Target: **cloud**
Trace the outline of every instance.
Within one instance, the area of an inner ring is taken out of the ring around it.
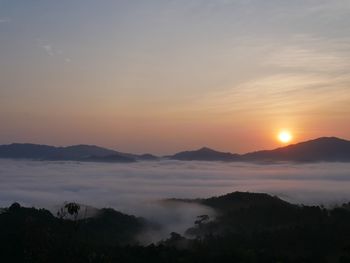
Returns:
[[[191,162],[171,161],[149,162],[141,162],[130,164],[80,163],[76,162],[41,162],[0,160],[0,205],[7,205],[15,201],[30,205],[51,205],[67,201],[75,201],[99,207],[109,206],[123,211],[137,214],[140,207],[152,206],[154,201],[166,198],[189,198],[206,197],[236,191],[259,191],[275,194],[280,193],[296,202],[311,203],[318,203],[333,202],[350,198],[349,188],[350,184],[349,170],[350,164],[346,163],[327,163],[295,165],[286,163],[273,165],[261,165],[249,163]]]
[[[331,72],[338,72],[341,70],[348,68],[350,64],[347,59],[344,58],[344,56],[338,55],[336,53],[318,52],[314,50],[302,48],[294,47],[287,47],[272,55],[266,63],[268,65],[276,66],[285,68],[324,72],[330,73]]]
[[[55,48],[52,44],[47,42],[47,41],[41,39],[37,39],[37,44],[39,48],[43,49],[48,56],[52,57],[56,57],[61,58],[65,63],[69,63],[73,60],[65,55],[64,52],[60,49]]]
[[[282,40],[276,40],[256,38],[242,38],[235,48],[244,53],[249,49],[250,53],[254,54],[254,59],[249,62],[252,70],[237,83],[227,83],[214,88],[193,99],[190,104],[184,105],[180,112],[184,115],[191,113],[198,118],[202,116],[215,116],[221,118],[229,118],[237,120],[241,118],[246,122],[250,117],[253,122],[259,116],[264,119],[268,116],[292,117],[306,116],[317,111],[321,114],[327,111],[332,112],[342,104],[341,116],[346,117],[350,112],[350,108],[344,104],[350,103],[349,87],[350,83],[349,71],[350,65],[350,46],[348,37],[330,39],[303,34],[298,34]],[[247,61],[250,55],[246,54]]]
[[[349,61],[350,57],[350,52],[349,37],[335,38],[331,39],[322,37],[317,37],[309,35],[297,35],[290,39],[289,43],[281,44],[276,44],[273,50],[269,52],[264,64],[268,66],[273,66],[282,69],[287,69],[291,71],[308,72],[312,72],[344,74],[345,75],[350,65]]]
[[[46,45],[42,45],[42,47],[46,52],[49,56],[54,56],[55,54],[54,50],[51,45],[45,44]]]
[[[141,162],[129,164],[86,163],[72,162],[41,162],[5,160],[0,160],[0,207],[7,206],[16,201],[28,206],[45,207],[57,212],[57,206],[66,201],[73,201],[99,208],[104,207],[111,207],[126,213],[142,216],[163,226],[160,230],[144,233],[139,239],[146,244],[167,237],[171,231],[182,233],[192,225],[197,215],[204,214],[215,216],[215,212],[209,208],[204,206],[191,204],[159,201],[168,198],[205,198],[238,191],[263,192],[278,196],[293,203],[334,205],[350,201],[350,180],[349,173],[350,163],[287,164],[261,165],[249,163],[195,162],[168,161],[152,162]]]
[[[230,89],[217,92],[213,92],[199,98],[185,108],[184,111],[202,115],[205,111],[206,116],[233,116],[237,122],[242,117],[245,121],[250,117],[256,119],[260,116],[265,118],[278,115],[285,118],[289,116],[306,116],[315,111],[324,112],[324,109],[329,109],[336,104],[338,109],[342,102],[350,102],[350,95],[348,91],[348,87],[350,83],[350,77],[346,75],[336,76],[324,73],[283,73],[279,74],[273,74],[242,83]],[[342,106],[345,115],[349,113],[349,109],[346,105]]]

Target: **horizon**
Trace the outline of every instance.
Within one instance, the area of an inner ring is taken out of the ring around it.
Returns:
[[[7,262],[174,262],[190,263],[195,262],[350,262],[350,0],[102,0],[0,0],[0,208],[1,256]]]
[[[235,154],[242,155],[259,151],[266,151],[273,150],[290,146],[297,145],[302,143],[306,143],[312,141],[323,139],[335,139],[339,140],[348,141],[350,142],[350,140],[346,138],[342,138],[334,136],[320,136],[322,137],[312,138],[308,139],[304,141],[298,141],[290,143],[274,148],[268,148],[256,149],[251,151],[245,152],[240,152],[230,151],[226,152],[220,149],[214,148],[206,145],[200,146],[196,148],[190,149],[185,149],[178,151],[180,152],[191,151],[196,151],[200,150],[205,149],[213,150],[218,152],[222,152]],[[63,147],[63,148],[67,147],[78,146],[93,146],[111,150],[122,153],[139,154],[150,154],[154,155],[158,157],[166,157],[167,155],[171,155],[179,152],[171,152],[163,154],[159,154],[148,151],[142,152],[129,152],[122,150],[124,149],[116,148],[111,148],[99,145],[86,143],[84,144],[59,145],[50,144],[46,144],[26,142],[12,142],[8,144],[0,144],[0,146],[4,145],[23,144],[46,146],[59,147],[57,148]]]
[[[16,1],[0,0],[0,141],[0,145],[16,141],[27,141],[52,145],[65,145],[89,143],[127,152],[165,154],[206,145],[227,152],[248,152],[257,149],[270,149],[285,145],[275,138],[280,131],[287,130],[293,135],[292,143],[326,135],[346,138],[350,132],[350,87],[350,35],[347,29],[350,22],[350,2],[342,0],[296,1],[281,2],[272,0],[263,1],[219,0],[214,2],[209,0],[133,1],[122,0],[97,2],[93,1]]]
[[[350,0],[102,0],[0,0],[0,211],[1,255],[5,262],[121,262],[125,263],[164,262],[184,263],[241,262],[350,262]]]

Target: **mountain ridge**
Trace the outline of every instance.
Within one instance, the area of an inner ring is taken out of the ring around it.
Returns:
[[[181,160],[192,160],[190,161],[197,160],[202,160],[223,161],[233,161],[237,159],[239,155],[228,152],[222,152],[211,149],[207,147],[203,147],[199,149],[192,151],[185,151],[177,153],[169,157],[170,159]]]
[[[23,159],[48,160],[53,160],[51,161],[60,160],[85,161],[112,162],[110,161],[119,162],[133,162],[139,160],[147,160],[158,158],[149,154],[144,154],[140,155],[134,154],[124,153],[94,145],[81,144],[63,147],[49,146],[50,145],[27,143],[11,143],[13,144],[0,145],[0,158]]]
[[[241,155],[242,160],[252,161],[256,160],[261,161],[289,161],[291,160],[299,162],[326,161],[350,161],[350,141],[349,141],[335,137],[322,137],[314,139],[289,145],[284,147],[280,147],[272,150],[265,150],[248,153]]]
[[[281,147],[270,150],[260,150],[241,154],[217,151],[207,147],[202,147],[196,150],[183,151],[171,155],[160,157],[148,153],[144,154],[139,154],[125,153],[93,145],[82,144],[63,147],[59,147],[39,144],[25,143],[15,143],[4,145],[0,145],[0,158],[24,159],[45,160],[62,160],[85,161],[108,162],[118,162],[153,161],[161,159],[165,159],[185,161],[224,161],[231,162],[235,161],[250,162],[277,162],[281,161],[304,162],[318,162],[322,161],[329,162],[350,162],[350,141],[335,137],[321,137],[318,138]]]

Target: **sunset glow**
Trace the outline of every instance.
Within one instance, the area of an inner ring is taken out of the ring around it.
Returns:
[[[288,131],[283,131],[279,133],[278,136],[278,140],[282,143],[287,143],[291,142],[293,138],[292,134]]]
[[[260,149],[271,149],[292,139],[286,134],[276,140],[281,127],[298,128],[297,142],[328,135],[345,138],[350,135],[350,51],[349,42],[350,6],[348,1],[280,1],[182,0],[166,1],[68,1],[0,1],[0,143],[25,142],[63,146],[75,144],[94,144],[122,151],[166,155],[178,151],[208,146],[225,151],[243,153]]]
[[[1,257],[6,262],[78,262],[82,261],[135,263],[148,262],[262,262],[350,262],[350,0],[310,0],[288,1],[266,0],[106,0],[102,1],[86,0],[0,0],[0,209]]]

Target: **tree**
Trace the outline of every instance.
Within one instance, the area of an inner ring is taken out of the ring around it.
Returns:
[[[65,203],[63,207],[61,207],[57,213],[57,216],[62,219],[67,219],[68,216],[74,219],[74,221],[76,221],[79,215],[80,207],[80,205],[72,202],[73,203]]]
[[[200,227],[204,224],[208,223],[210,219],[211,218],[207,215],[199,215],[201,216],[197,216],[197,220],[193,223],[196,225],[199,227]]]

